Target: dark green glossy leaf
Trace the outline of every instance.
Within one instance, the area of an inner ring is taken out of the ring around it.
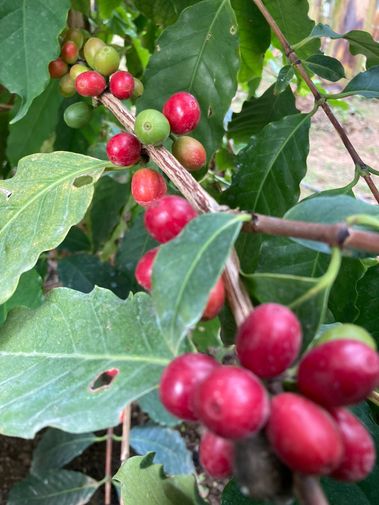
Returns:
[[[222,346],[222,342],[220,338],[220,322],[217,317],[213,319],[208,321],[201,321],[197,324],[195,329],[191,333],[191,339],[194,344],[199,352],[207,352],[211,348],[217,348]]]
[[[136,5],[139,11],[149,19],[152,19],[155,23],[166,26],[175,22],[182,10],[189,6],[198,2],[198,0],[153,0],[155,1],[147,0],[137,0]]]
[[[89,252],[91,249],[91,244],[89,239],[82,229],[77,226],[73,226],[70,230],[62,243],[58,246],[57,250],[67,251],[72,253],[81,252]]]
[[[239,67],[237,26],[235,16],[230,4],[230,0],[204,0],[184,10],[175,24],[167,28],[158,40],[157,48],[148,65],[145,76],[145,91],[137,103],[138,111],[148,108],[161,109],[165,101],[174,93],[180,91],[188,91],[196,97],[200,104],[202,115],[199,125],[192,134],[203,143],[209,157],[218,148],[224,134],[223,121],[237,87],[237,72]]]
[[[97,4],[99,11],[100,17],[103,19],[107,19],[111,17],[115,9],[121,5],[122,4],[122,0],[97,0]]]
[[[319,76],[330,81],[335,82],[345,77],[345,73],[344,68],[340,61],[332,57],[321,54],[317,54],[311,56],[304,62],[309,69],[314,73]]]
[[[181,421],[177,418],[171,415],[164,407],[159,398],[158,391],[159,390],[155,389],[154,390],[143,396],[137,401],[143,411],[146,412],[153,421],[159,424],[172,427],[178,425]]]
[[[240,262],[241,271],[245,273],[250,273],[254,272],[257,266],[260,255],[261,246],[263,238],[262,234],[254,234],[247,232],[242,231],[239,236],[236,242],[235,246]]]
[[[358,292],[357,305],[360,311],[360,313],[356,321],[356,324],[360,325],[367,329],[375,338],[379,345],[379,266],[375,266],[370,268],[358,284],[357,288]]]
[[[159,324],[168,339],[176,349],[186,333],[200,318],[207,303],[209,294],[221,274],[234,242],[238,235],[244,216],[219,213],[201,215],[189,223],[178,237],[161,247],[154,263],[153,272],[153,287],[152,294]]]
[[[1,169],[6,157],[6,148],[9,132],[9,124],[10,115],[9,111],[0,111],[0,176],[1,174]]]
[[[339,95],[340,97],[352,95],[358,95],[363,96],[367,98],[379,98],[379,65],[377,65],[364,72],[359,73],[356,77],[353,78],[345,88]]]
[[[226,485],[222,494],[221,505],[271,505],[267,502],[264,503],[260,501],[253,500],[243,495],[240,491],[236,483],[232,480]]]
[[[279,95],[275,95],[275,85],[271,85],[260,98],[252,98],[246,101],[243,105],[241,112],[233,114],[232,120],[228,125],[228,135],[239,142],[243,142],[247,143],[252,135],[256,135],[268,124],[281,119],[286,116],[298,113],[295,104],[295,98],[289,86]]]
[[[278,95],[284,91],[288,88],[290,82],[294,76],[295,74],[294,69],[292,65],[285,65],[287,66],[282,67],[278,75],[277,81],[276,81],[274,89],[274,95]]]
[[[224,194],[224,202],[232,207],[272,215],[282,216],[297,201],[300,191],[299,185],[306,172],[306,161],[309,150],[309,139],[310,117],[305,114],[295,114],[269,124],[263,129],[237,157],[238,172],[233,179],[232,185]]]

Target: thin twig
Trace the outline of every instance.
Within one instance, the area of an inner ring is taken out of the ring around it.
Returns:
[[[283,47],[287,57],[297,70],[300,75],[311,91],[317,103],[319,103],[340,137],[354,163],[354,166],[358,166],[365,174],[363,177],[376,200],[379,204],[379,191],[367,170],[367,166],[363,161],[350,140],[346,132],[332,111],[329,105],[319,92],[296,53],[292,48],[285,36],[272,16],[264,4],[262,0],[252,0],[261,12],[277,37]]]
[[[330,505],[322,489],[319,479],[308,475],[298,474],[294,473],[294,485],[295,493],[300,503],[308,505]]]
[[[122,433],[121,444],[120,459],[122,463],[127,460],[129,456],[130,452],[130,446],[129,439],[130,435],[131,417],[131,406],[132,405],[128,404],[123,411],[122,424]]]
[[[105,476],[106,480],[105,484],[105,488],[104,505],[111,505],[112,483],[112,462],[113,440],[113,428],[109,428],[107,431],[106,447],[105,464]]]

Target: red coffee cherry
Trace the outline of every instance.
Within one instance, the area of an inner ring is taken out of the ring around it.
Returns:
[[[106,81],[102,75],[95,71],[86,71],[78,75],[75,81],[75,86],[78,93],[83,96],[92,96],[92,97],[100,95],[104,91],[106,87]]]
[[[299,352],[302,340],[302,332],[300,322],[292,311],[283,305],[271,303],[261,305],[250,314],[240,327],[237,334],[236,343],[237,354],[242,365],[261,377],[266,378],[274,377],[282,373],[292,364]]]
[[[208,320],[212,319],[217,316],[224,304],[225,300],[225,289],[223,281],[221,277],[220,277],[215,285],[210,292],[208,300],[207,305],[203,313],[202,318],[204,320]]]
[[[167,410],[172,414],[184,420],[192,421],[197,419],[193,406],[193,400],[194,392],[197,387],[215,368],[219,366],[218,362],[211,357],[204,354],[196,353],[188,353],[175,358],[165,369],[161,378],[159,392],[161,401]]]
[[[156,256],[158,252],[159,248],[154,248],[143,255],[137,264],[135,272],[135,277],[139,285],[141,285],[146,291],[150,291],[152,287],[152,274],[153,264]]]
[[[133,94],[135,86],[135,82],[133,76],[129,72],[125,71],[118,71],[111,75],[109,83],[110,92],[118,99],[122,100],[130,98]]]
[[[298,371],[298,387],[303,394],[320,404],[329,407],[349,405],[361,402],[379,384],[379,358],[376,352],[364,343],[356,340],[341,339],[328,342],[314,348],[304,356],[300,363]]]
[[[209,475],[214,478],[225,478],[231,476],[233,472],[234,448],[234,444],[229,440],[220,437],[206,430],[201,439],[199,449],[200,462],[202,466]]]
[[[307,474],[324,475],[329,473],[341,463],[343,455],[343,443],[339,429],[329,413],[311,401],[296,394],[290,393],[283,393],[273,397],[271,405],[271,414],[268,422],[267,431],[268,437],[274,450],[280,459],[293,470]]]
[[[68,41],[63,44],[63,45],[61,49],[61,57],[65,62],[69,64],[73,64],[77,61],[79,54],[79,49],[77,45],[72,41]]]
[[[174,141],[172,148],[172,153],[179,162],[189,171],[196,171],[201,169],[205,165],[206,161],[206,152],[202,144],[197,140],[191,137],[187,136],[183,136]]]
[[[256,432],[263,427],[268,417],[270,408],[267,392],[257,377],[247,370],[234,366],[220,366],[211,372],[208,376],[198,387],[195,393],[194,400],[195,411],[202,423],[210,430],[221,437],[234,439],[241,438]]]
[[[135,136],[129,133],[123,132],[112,137],[107,144],[106,149],[109,160],[113,163],[120,166],[129,166],[133,165],[139,161],[141,154],[141,144]],[[79,79],[83,73],[77,78]]]
[[[331,413],[341,433],[344,449],[344,455],[341,463],[331,475],[335,479],[352,482],[363,480],[370,474],[374,466],[376,454],[374,442],[370,434],[357,418],[348,410],[341,408],[331,410]]]
[[[57,59],[50,62],[48,67],[49,69],[50,77],[53,79],[58,79],[60,78],[68,72],[68,65],[61,58],[57,58]]]
[[[132,196],[139,205],[146,206],[150,205],[153,201],[157,200],[165,195],[167,191],[166,183],[162,175],[152,169],[146,168],[141,168],[135,172],[132,178],[131,187]]]
[[[176,134],[184,134],[193,130],[198,124],[200,120],[201,112],[199,104],[195,97],[189,93],[185,92],[179,92],[172,95],[165,103],[163,109],[163,113],[169,121],[171,127],[171,131]]]
[[[153,202],[145,212],[144,223],[146,228],[150,235],[160,243],[164,243],[172,239],[179,234],[189,221],[197,217],[197,213],[187,201],[181,197],[172,195],[168,195],[155,202]]]

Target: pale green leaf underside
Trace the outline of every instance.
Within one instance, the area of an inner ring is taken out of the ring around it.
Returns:
[[[149,296],[141,292],[125,301],[121,300],[108,290],[96,287],[89,295],[64,288],[58,288],[50,293],[42,306],[34,311],[27,309],[13,311],[0,331],[0,432],[10,436],[31,437],[45,425],[76,433],[101,429],[118,423],[120,412],[125,405],[157,387],[162,370],[174,356],[167,338],[159,331]],[[120,371],[109,387],[91,390],[91,386],[101,373],[114,367]]]
[[[48,154],[37,154],[28,156],[20,161],[16,175],[11,179],[0,181],[0,263],[2,267],[0,277],[0,304],[4,303],[15,291],[20,275],[34,266],[42,252],[54,248],[60,244],[72,226],[82,219],[92,199],[94,182],[98,179],[109,162],[97,160],[86,156],[65,152],[55,152]],[[82,183],[86,183],[80,187],[75,187]]]

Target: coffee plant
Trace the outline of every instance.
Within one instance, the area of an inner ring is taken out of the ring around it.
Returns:
[[[33,438],[41,429],[28,476],[11,489],[6,504],[77,505],[88,503],[122,503],[126,505],[174,505],[215,503],[208,494],[212,479],[222,479],[219,502],[223,505],[301,504],[306,505],[378,504],[379,392],[379,263],[379,192],[374,182],[379,169],[366,165],[333,111],[352,94],[371,100],[374,108],[379,97],[379,45],[368,32],[357,30],[342,34],[309,19],[307,0],[45,0],[0,0],[0,434],[10,437]],[[323,109],[351,158],[351,183],[303,198],[299,187],[306,174],[312,117]],[[103,480],[64,467],[91,445],[106,442]],[[344,39],[363,66],[360,72],[347,80],[342,63],[322,52],[324,39]],[[367,202],[355,196],[356,183],[365,180],[373,198]],[[112,475],[112,450],[121,442],[120,469]],[[296,97],[307,94],[314,100],[310,111],[301,111]],[[268,85],[265,71],[275,60],[275,80]],[[196,442],[191,452],[180,435],[188,433]],[[132,410],[147,421],[130,423]]]

